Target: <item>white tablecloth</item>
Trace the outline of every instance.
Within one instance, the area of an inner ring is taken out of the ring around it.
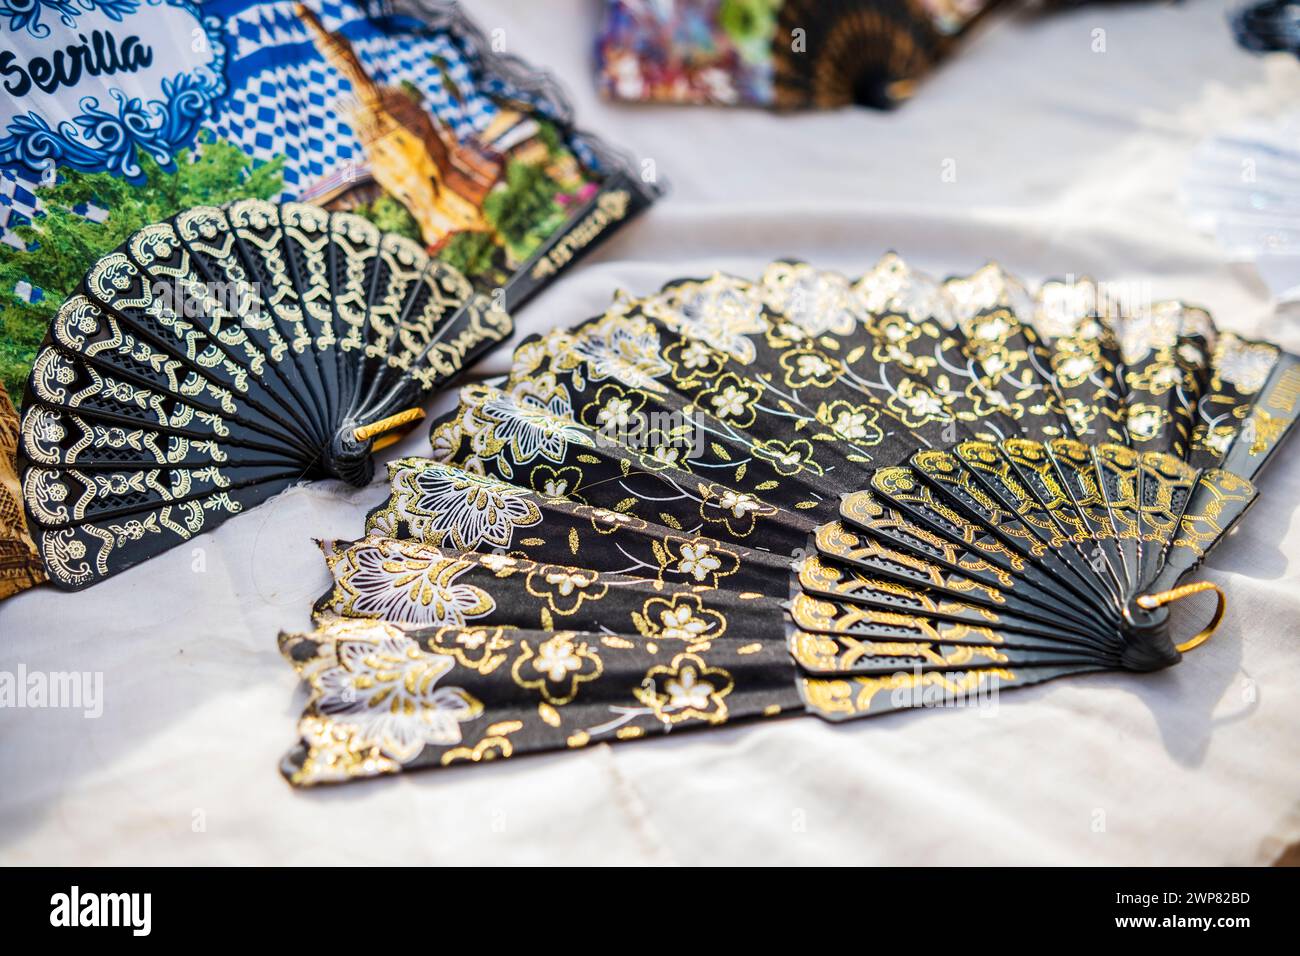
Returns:
[[[1004,695],[993,717],[969,710],[914,713],[835,727],[810,717],[297,793],[276,772],[303,701],[293,674],[276,653],[276,630],[306,627],[309,605],[328,580],[312,537],[355,536],[383,488],[300,487],[181,548],[81,594],[36,590],[0,605],[0,669],[102,672],[105,704],[98,720],[65,710],[0,710],[0,861],[11,863],[374,863],[755,862],[956,863],[979,862],[1216,864],[1268,862],[1300,835],[1300,541],[1300,446],[1288,448],[1265,476],[1260,500],[1235,537],[1216,551],[1207,574],[1231,595],[1226,623],[1210,643],[1167,672],[1074,679]],[[584,123],[654,162],[673,183],[672,196],[518,314],[525,333],[594,315],[618,286],[645,292],[666,279],[725,268],[752,275],[771,257],[795,256],[858,273],[889,247],[938,274],[972,270],[991,257],[1033,280],[1075,271],[1114,281],[1150,281],[1155,296],[1183,296],[1208,306],[1222,326],[1269,335],[1300,351],[1299,323],[1275,314],[1250,270],[1225,264],[1215,243],[1189,230],[1175,191],[1185,157],[1200,136],[1300,102],[1300,68],[1292,57],[1256,57],[1235,47],[1219,3],[1102,5],[1044,17],[994,17],[900,110],[778,117],[761,112],[610,106],[595,100],[589,73],[597,6],[590,2],[483,2],[469,6],[486,30],[503,26],[509,49],[554,69],[571,91]],[[418,432],[395,451],[418,454],[426,445]],[[956,182],[941,179],[945,161],[956,161]],[[485,364],[501,370],[505,350]]]

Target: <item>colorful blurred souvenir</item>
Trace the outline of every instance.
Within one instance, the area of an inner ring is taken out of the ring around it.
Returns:
[[[598,85],[607,97],[632,101],[762,106],[784,109],[829,108],[855,104],[890,107],[911,95],[916,81],[953,48],[955,39],[991,4],[990,0],[608,0],[598,47]]]

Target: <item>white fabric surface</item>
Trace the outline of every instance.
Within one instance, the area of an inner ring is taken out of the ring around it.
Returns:
[[[1300,447],[1289,447],[1264,477],[1261,499],[1236,536],[1214,554],[1207,575],[1231,595],[1227,618],[1216,638],[1165,673],[1073,679],[1004,695],[994,717],[966,710],[911,713],[835,727],[810,717],[297,793],[278,776],[277,761],[292,742],[303,695],[274,647],[278,628],[302,628],[327,578],[311,537],[356,536],[382,487],[353,492],[328,483],[296,489],[196,540],[207,569],[183,547],[79,595],[40,589],[0,605],[0,669],[103,671],[104,715],[94,720],[66,710],[0,710],[0,861],[11,863],[969,863],[978,862],[1214,864],[1268,863],[1300,833],[1300,535],[1296,535]],[[589,76],[595,2],[473,2],[469,7],[485,28],[504,27],[510,49],[555,70],[572,93],[584,123],[654,162],[675,186],[671,196],[517,316],[523,333],[593,315],[619,286],[643,292],[670,278],[728,268],[752,276],[770,258],[792,255],[858,273],[889,247],[934,273],[969,272],[991,257],[1032,280],[1073,271],[1108,280],[1150,281],[1156,297],[1181,296],[1208,305],[1222,326],[1266,334],[1300,351],[1300,323],[1274,314],[1260,282],[1188,228],[1175,194],[1182,163],[1198,137],[1300,101],[1300,68],[1292,57],[1256,57],[1236,48],[1218,2],[1102,6],[1040,17],[994,17],[901,110],[778,117],[760,112],[614,106],[595,101]],[[426,441],[418,431],[395,451],[420,454]],[[1186,626],[1205,618],[1207,603],[1180,612]],[[956,160],[957,182],[941,182],[943,160]],[[1105,29],[1106,53],[1093,53],[1094,29]],[[485,365],[504,368],[506,350]]]

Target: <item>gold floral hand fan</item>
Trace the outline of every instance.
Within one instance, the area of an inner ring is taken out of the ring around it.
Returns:
[[[201,532],[305,479],[333,476],[363,486],[372,476],[371,449],[385,433],[421,418],[420,398],[511,332],[511,321],[453,268],[429,256],[419,242],[381,231],[365,218],[304,204],[241,200],[222,208],[197,207],[140,230],[90,268],[77,292],[62,305],[37,356],[25,399],[19,462],[28,519],[51,582],[68,589],[88,586]]]
[[[1296,419],[1300,360],[1271,346],[1217,331],[1205,312],[1177,303],[1123,309],[1090,284],[1049,283],[1034,296],[995,267],[937,284],[889,254],[857,282],[798,263],[774,262],[756,283],[724,275],[673,283],[642,300],[621,296],[603,317],[523,342],[506,379],[464,387],[459,408],[432,430],[433,456],[392,462],[389,501],[370,515],[363,539],[323,545],[334,584],[318,603],[316,632],[282,637],[282,648],[312,689],[286,775],[301,784],[628,738],[755,716],[809,712],[834,720],[973,699],[1058,677],[1108,669],[1146,671],[1170,665],[1213,632],[1225,609],[1217,586],[1184,580],[1255,498],[1254,476]],[[1218,591],[1213,617],[1197,635],[1174,632],[1167,605],[1192,593]]]

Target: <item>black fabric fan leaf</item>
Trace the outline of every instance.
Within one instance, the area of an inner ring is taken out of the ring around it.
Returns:
[[[303,479],[334,476],[360,486],[370,480],[376,435],[418,419],[420,398],[511,332],[510,320],[453,268],[430,257],[417,242],[381,231],[360,216],[328,212],[309,204],[244,200],[224,208],[198,207],[142,229],[90,268],[79,291],[61,307],[35,363],[24,404],[19,466],[34,538],[54,584],[70,588],[85,587],[212,527]]]
[[[333,584],[317,605],[315,633],[282,636],[282,648],[312,690],[299,745],[283,766],[293,783],[312,784],[799,711],[837,720],[984,697],[1069,674],[1168,667],[1212,633],[1224,611],[1224,595],[1200,634],[1175,633],[1168,604],[1214,585],[1184,580],[1256,498],[1255,477],[1296,420],[1300,358],[1216,329],[1206,312],[1180,303],[1127,306],[1091,282],[1049,282],[1035,294],[995,266],[940,283],[914,272],[891,253],[856,281],[797,262],[774,262],[756,282],[724,275],[678,281],[645,298],[619,296],[603,316],[522,342],[506,378],[464,386],[459,407],[431,429],[432,456],[391,462],[389,500],[370,515],[362,539],[323,544]]]

